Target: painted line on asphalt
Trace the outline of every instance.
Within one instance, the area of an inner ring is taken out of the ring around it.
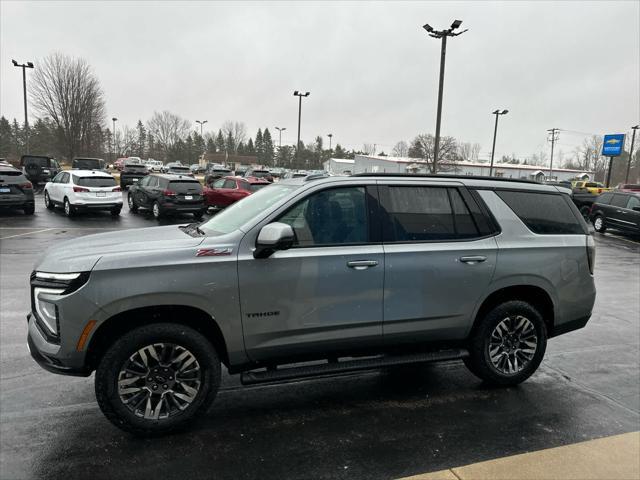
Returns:
[[[54,228],[47,228],[49,229],[38,230],[30,232],[3,237],[0,237],[0,240],[3,240],[22,236],[27,235],[41,233],[52,230],[54,230]]]

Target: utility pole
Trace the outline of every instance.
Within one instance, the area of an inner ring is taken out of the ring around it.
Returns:
[[[632,139],[630,149],[627,168],[626,173],[625,179],[625,183],[629,183],[629,181],[630,169],[633,157],[633,153],[636,131],[639,127],[640,129],[640,125],[636,125],[636,126],[631,127],[633,131],[632,135]]]
[[[330,133],[326,136],[328,136],[330,143],[329,151],[330,150],[331,152],[332,148],[332,139],[333,135],[334,134]]]
[[[490,171],[489,176],[493,176],[494,157],[496,140],[499,115],[504,115],[508,113],[508,110],[500,110],[498,109],[491,113],[495,115],[495,123],[493,141],[492,151],[491,156]]]
[[[286,130],[286,127],[277,127],[276,125],[275,129],[279,131],[279,150],[281,147],[281,145],[282,131]]]
[[[310,94],[310,92],[303,93],[296,90],[292,95],[299,97],[299,103],[298,126],[297,138],[296,151],[296,161],[299,161],[300,139],[301,119],[301,107],[302,97],[308,97]]]
[[[23,90],[24,112],[25,140],[26,153],[29,153],[29,128],[27,110],[27,102],[26,79],[26,68],[34,68],[33,62],[27,62],[24,64],[20,64],[15,60],[12,59],[12,64],[16,67],[22,68],[23,80]]]
[[[436,128],[434,146],[434,165],[433,167],[434,173],[437,173],[437,167],[439,150],[442,103],[444,78],[447,37],[452,37],[457,36],[467,31],[468,29],[455,33],[453,32],[462,25],[462,20],[455,20],[449,29],[441,30],[439,31],[435,30],[428,24],[423,25],[424,28],[432,38],[441,39],[441,48],[440,71],[438,97],[437,111]]]
[[[553,165],[554,147],[555,143],[558,139],[560,129],[558,128],[553,128],[547,130],[551,135],[550,142],[551,140],[551,156],[550,161],[549,176],[550,181],[552,176],[553,170]]]
[[[118,121],[118,118],[114,117],[112,118],[113,126],[113,162],[115,162],[116,158],[115,159],[116,153],[116,121]]]

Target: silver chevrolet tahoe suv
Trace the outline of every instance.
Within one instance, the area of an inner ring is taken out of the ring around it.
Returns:
[[[595,248],[587,226],[568,196],[554,187],[531,182],[471,177],[368,174],[345,177],[310,176],[278,182],[238,202],[202,224],[164,226],[91,235],[54,246],[41,257],[32,274],[28,342],[32,356],[43,368],[56,373],[88,376],[95,370],[95,392],[101,410],[116,426],[138,435],[155,435],[185,426],[207,410],[219,389],[222,363],[245,384],[279,381],[398,365],[459,359],[480,379],[499,385],[516,385],[532,375],[543,359],[548,338],[586,326],[596,298],[593,275]]]

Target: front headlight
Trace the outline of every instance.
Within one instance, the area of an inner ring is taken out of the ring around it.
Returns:
[[[58,315],[57,306],[46,299],[56,295],[60,295],[65,289],[57,289],[34,287],[34,302],[37,316],[53,335],[58,335]]]

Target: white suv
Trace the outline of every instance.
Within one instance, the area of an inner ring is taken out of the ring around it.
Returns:
[[[162,172],[164,168],[164,163],[158,160],[149,159],[145,163],[149,171],[154,172]]]
[[[46,183],[44,190],[44,196],[45,206],[51,210],[57,205],[63,206],[66,215],[71,216],[81,210],[110,210],[112,215],[116,216],[120,214],[123,202],[121,190],[113,176],[101,171],[89,170],[60,171],[51,181]]]

